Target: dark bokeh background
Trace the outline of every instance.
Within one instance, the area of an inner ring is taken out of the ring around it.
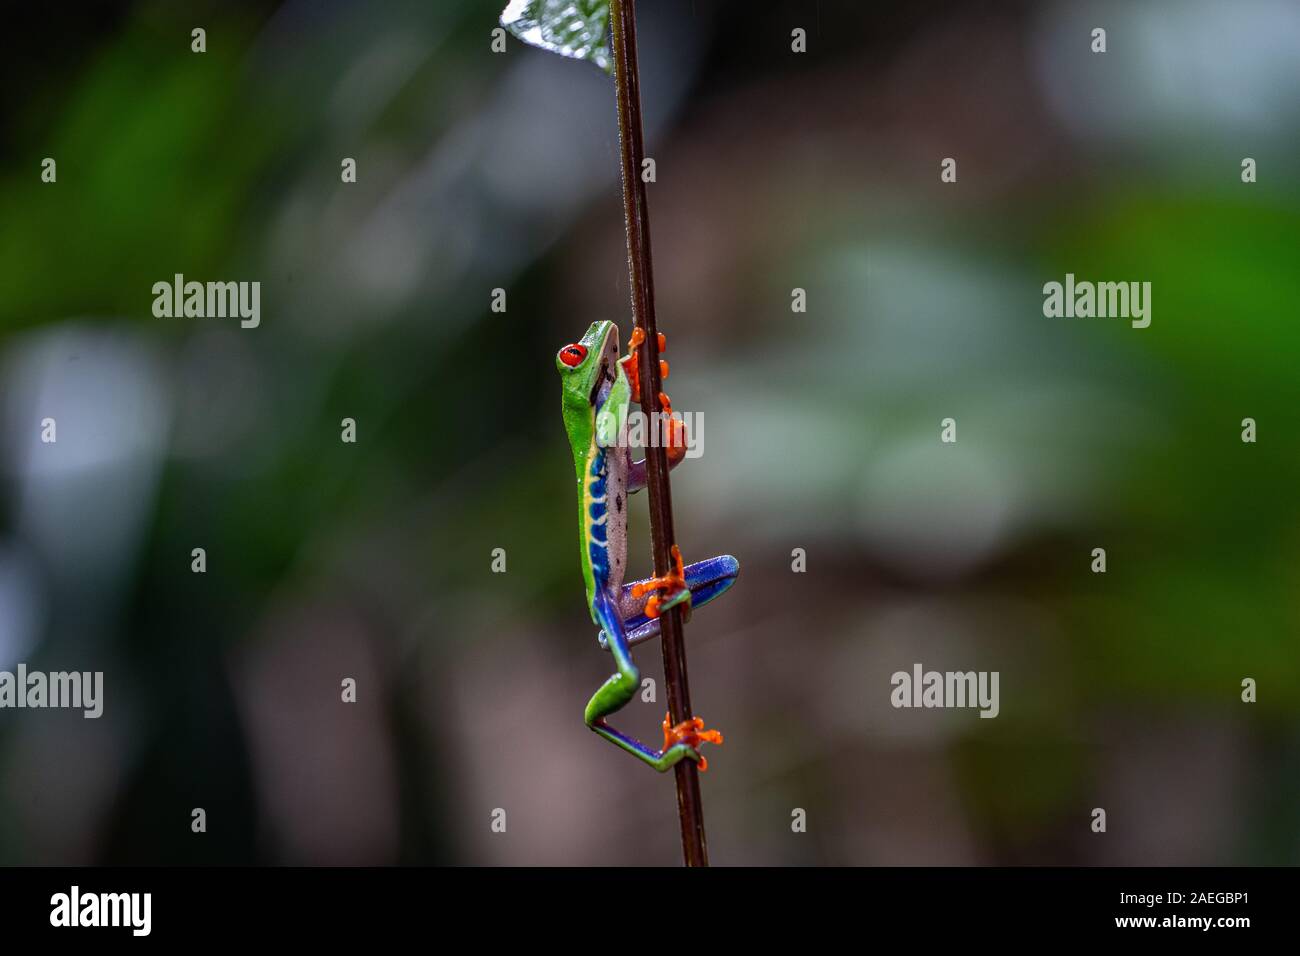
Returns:
[[[687,560],[734,552],[745,568],[739,586],[687,628],[695,706],[728,736],[703,783],[714,863],[1294,863],[1300,861],[1300,383],[1297,161],[1300,157],[1300,8],[1293,2],[866,3],[642,2],[640,37],[659,315],[669,339],[674,406],[704,415],[703,455],[674,473],[678,532]],[[581,708],[610,667],[584,610],[553,352],[599,317],[629,325],[611,81],[593,67],[489,37],[502,2],[119,4],[34,11],[30,23],[5,22],[0,131],[0,666],[105,671],[106,715],[0,710],[0,862],[670,863],[679,859],[672,786],[586,731]],[[891,709],[889,675],[913,664],[1001,671],[1001,715]],[[1043,318],[1041,286],[1064,277],[1153,282],[1152,324]],[[262,323],[153,317],[151,285],[180,272],[190,279],[262,281]],[[632,571],[649,571],[644,502],[632,514]],[[629,705],[623,723],[652,739],[665,706]],[[957,418],[958,443],[939,443],[939,420]],[[637,659],[658,680],[660,651],[652,644]],[[1088,51],[1093,26],[1108,29],[1108,53]],[[791,28],[808,30],[809,53],[790,53]],[[39,182],[44,156],[58,159],[58,184]],[[358,183],[340,183],[341,158],[357,158]],[[58,419],[58,444],[38,441],[45,416]],[[1240,182],[1242,157],[1258,160],[1259,183]],[[1092,548],[1108,549],[1107,574],[1089,572]],[[1240,702],[1243,677],[1259,681],[1259,703]],[[1108,833],[1090,832],[1092,807],[1107,808]],[[192,27],[206,28],[208,53],[190,53]],[[791,313],[791,288],[807,289],[808,313]],[[958,158],[958,183],[938,180],[946,156]],[[207,549],[207,574],[190,573],[192,548]],[[342,678],[358,680],[358,703],[340,702]],[[190,833],[193,807],[206,808],[208,833]],[[342,418],[356,418],[358,443],[340,442]],[[1246,416],[1259,422],[1259,442],[1240,442]],[[792,808],[807,810],[808,832],[791,833]],[[491,573],[492,549],[505,548],[508,572]],[[490,312],[492,289],[507,290],[507,312]],[[806,549],[807,573],[791,573],[793,548]]]

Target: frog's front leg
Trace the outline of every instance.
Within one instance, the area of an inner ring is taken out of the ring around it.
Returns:
[[[585,721],[593,731],[630,753],[660,772],[667,770],[683,759],[698,760],[702,771],[707,765],[697,750],[703,741],[722,743],[721,735],[714,731],[704,731],[702,721],[697,718],[674,727],[665,720],[665,744],[663,750],[656,750],[609,725],[605,718],[623,708],[640,688],[640,674],[632,659],[616,601],[611,593],[603,590],[594,597],[593,606],[604,632],[609,636],[608,645],[616,662],[617,672],[606,681],[590,700],[585,710]]]
[[[671,417],[671,404],[665,406],[663,425],[666,432],[665,448],[667,461],[670,471],[675,468],[685,459],[687,450],[687,439],[684,421]],[[645,489],[647,482],[647,464],[645,459],[632,461],[630,447],[627,451],[628,458],[627,489],[630,494]],[[668,398],[661,393],[661,400]]]
[[[656,400],[658,414],[662,417],[664,433],[652,432],[652,440],[663,439],[670,470],[676,467],[686,457],[687,445],[685,427],[681,420],[672,417],[671,400],[661,391]],[[638,347],[646,340],[644,330],[639,326],[634,328],[629,343],[628,352],[619,362],[628,380],[631,399],[639,402],[644,410],[652,404],[644,400],[641,390]],[[632,461],[629,448],[627,488],[629,492],[638,492],[647,485],[646,460]],[[660,360],[661,379],[666,379],[669,374],[668,362]],[[666,350],[666,338],[663,333],[658,333],[659,352]]]

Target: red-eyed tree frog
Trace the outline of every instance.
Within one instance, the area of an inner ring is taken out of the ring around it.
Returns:
[[[563,415],[573,455],[577,481],[581,564],[590,614],[600,630],[597,641],[612,654],[617,670],[595,693],[585,708],[585,722],[593,731],[662,772],[686,758],[698,761],[700,771],[708,767],[698,748],[702,742],[722,743],[722,736],[697,717],[673,726],[665,715],[663,750],[656,750],[609,725],[605,719],[625,706],[640,687],[640,674],[631,657],[630,646],[660,636],[660,614],[674,605],[701,607],[729,588],[740,573],[737,559],[726,554],[683,567],[680,552],[673,546],[674,567],[668,575],[625,584],[627,532],[627,495],[646,487],[646,462],[632,460],[627,438],[628,405],[641,400],[636,350],[645,333],[635,329],[627,356],[619,359],[618,330],[611,321],[594,322],[581,340],[560,349],[555,362],[562,379]],[[667,455],[672,468],[685,457],[685,431],[680,419],[666,419]],[[671,415],[671,404],[662,392],[657,398],[662,414]]]

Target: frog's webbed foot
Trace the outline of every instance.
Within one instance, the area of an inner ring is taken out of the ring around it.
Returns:
[[[650,578],[632,585],[630,594],[634,600],[648,593],[652,595],[646,603],[644,610],[646,617],[653,619],[672,607],[684,604],[689,613],[691,598],[691,592],[686,580],[680,550],[677,545],[673,545],[671,550],[673,568],[663,576]]]
[[[700,745],[705,742],[722,745],[724,736],[717,730],[704,730],[704,720],[697,716],[674,726],[671,723],[670,714],[666,713],[662,726],[664,734],[664,743],[663,752],[668,753],[675,747],[684,745],[690,748],[693,758],[697,760],[699,772],[706,772],[708,765],[707,761],[699,752]]]
[[[620,361],[629,380],[633,401],[641,402],[639,356],[639,348],[645,341],[646,336],[644,330],[641,326],[635,326],[628,342],[628,354]],[[660,359],[660,378],[667,378],[669,374],[669,367],[666,361]],[[662,333],[658,333],[659,352],[663,353],[666,349],[666,336]]]
[[[661,436],[656,433],[656,438],[663,441],[670,470],[676,467],[686,457],[687,439],[684,421],[674,417],[669,395],[661,391],[656,398],[657,409],[646,408],[650,404],[642,400],[640,387],[639,348],[645,340],[645,331],[638,325],[633,330],[629,343],[629,353],[619,360],[629,381],[633,401],[637,401],[647,413],[658,412],[664,430]],[[629,492],[636,492],[645,487],[647,479],[646,461],[629,461],[627,485]],[[670,375],[667,361],[660,359],[660,379],[665,379]],[[658,332],[659,349],[660,353],[666,350],[666,336]]]

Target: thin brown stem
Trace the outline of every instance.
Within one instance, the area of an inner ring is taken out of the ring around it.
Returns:
[[[646,332],[639,357],[643,409],[657,413],[657,397],[661,391],[658,335],[654,302],[651,244],[645,183],[641,177],[644,148],[636,48],[635,0],[611,0],[611,27],[620,145],[622,182],[632,304],[634,323]],[[663,441],[651,441],[646,449],[651,534],[655,575],[664,575],[671,569],[675,537],[667,457]],[[692,717],[680,605],[665,612],[661,622],[661,642],[670,719],[675,725]],[[708,860],[698,775],[695,761],[683,760],[675,766],[677,798],[684,858],[686,866],[708,866]]]

